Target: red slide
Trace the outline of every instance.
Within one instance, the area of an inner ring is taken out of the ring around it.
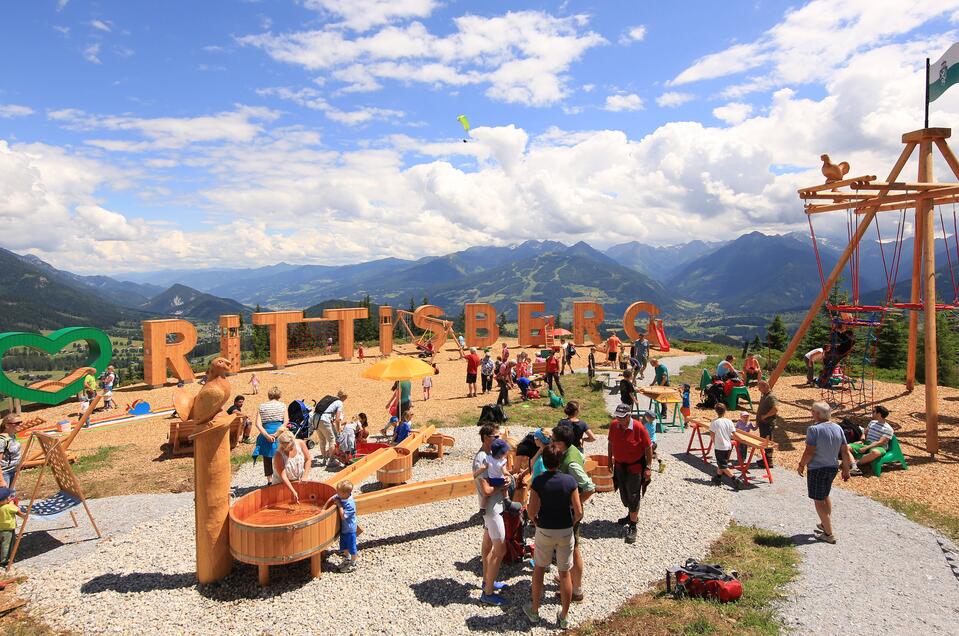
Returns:
[[[662,352],[668,352],[670,349],[670,344],[666,338],[662,319],[657,319],[652,321],[652,326],[658,346],[658,349]]]

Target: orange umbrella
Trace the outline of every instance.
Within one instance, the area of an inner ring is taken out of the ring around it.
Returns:
[[[570,331],[563,328],[552,329],[551,335],[555,337],[560,336],[569,336],[574,335]]]
[[[385,381],[399,381],[415,379],[433,375],[435,371],[432,365],[417,358],[401,357],[395,357],[380,361],[363,371],[362,376],[367,379]]]

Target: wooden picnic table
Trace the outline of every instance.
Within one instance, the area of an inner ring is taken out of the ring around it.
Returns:
[[[749,469],[753,464],[753,459],[757,451],[762,461],[768,483],[773,483],[773,479],[766,455],[766,449],[776,450],[777,444],[771,440],[759,436],[752,433],[737,430],[734,434],[734,441],[738,442],[746,446],[749,450],[748,456],[745,456],[745,461],[741,461],[738,467],[740,469],[743,483],[748,484],[750,480],[749,473]]]

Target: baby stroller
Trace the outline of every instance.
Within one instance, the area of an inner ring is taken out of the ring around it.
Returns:
[[[293,400],[288,407],[289,429],[293,432],[296,439],[305,439],[308,449],[312,449],[315,443],[311,438],[314,431],[312,425],[311,410],[303,400]]]

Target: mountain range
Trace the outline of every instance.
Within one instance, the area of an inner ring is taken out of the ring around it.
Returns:
[[[8,310],[0,313],[0,329],[16,325],[49,328],[71,324],[105,325],[118,320],[157,316],[178,316],[210,321],[224,313],[248,313],[252,306],[301,309],[332,299],[356,302],[369,296],[373,302],[403,308],[427,300],[455,316],[467,302],[488,302],[514,320],[517,300],[545,302],[547,311],[569,317],[573,300],[594,300],[604,304],[609,318],[616,320],[631,302],[644,300],[656,303],[671,318],[732,315],[764,315],[805,309],[820,289],[819,274],[808,237],[796,234],[773,235],[751,232],[728,242],[697,241],[660,248],[632,241],[600,251],[582,241],[569,246],[556,241],[529,241],[509,246],[476,246],[449,254],[410,260],[388,258],[341,266],[279,264],[256,268],[201,270],[166,270],[116,276],[83,276],[56,269],[36,257],[0,250],[3,289],[0,298]],[[886,273],[892,258],[892,244],[865,240],[860,250],[860,285],[864,303],[884,298]],[[904,241],[899,275],[898,298],[907,297],[912,241]],[[821,263],[827,271],[833,267],[844,245],[820,240]],[[940,295],[950,301],[953,295],[944,251],[936,256],[941,265],[938,279]]]

